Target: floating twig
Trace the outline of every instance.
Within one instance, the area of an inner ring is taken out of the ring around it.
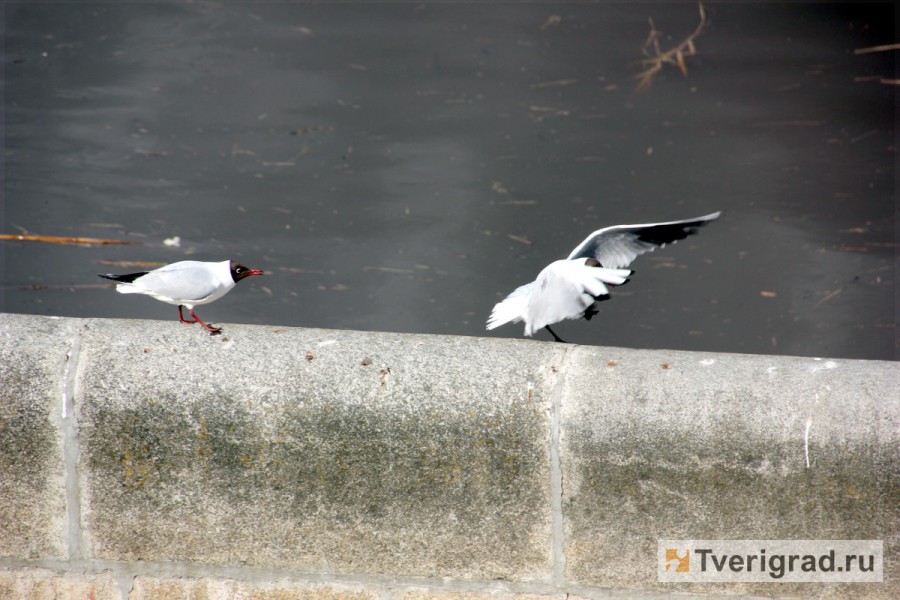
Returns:
[[[838,288],[829,292],[822,298],[817,302],[816,302],[812,308],[816,309],[823,304],[829,301],[842,293],[843,288]]]
[[[123,245],[139,245],[143,242],[83,237],[69,237],[21,234],[0,234],[0,240],[36,241],[39,242],[76,245],[110,245],[114,244]]]
[[[858,55],[881,52],[900,50],[900,43],[887,44],[855,49],[853,54]],[[880,76],[862,76],[860,77],[855,77],[854,81],[860,82],[867,81],[877,81],[882,84],[887,85],[900,85],[900,79]]]
[[[551,15],[543,24],[540,28],[541,31],[543,31],[549,27],[559,25],[563,19],[557,15]]]
[[[93,289],[110,288],[115,286],[115,284],[107,284],[103,283],[93,284],[42,284],[36,283],[23,286],[18,286],[10,285],[0,286],[0,290],[17,289],[25,291],[38,291],[62,289],[72,291],[83,289]]]
[[[900,43],[894,43],[892,44],[888,44],[869,47],[856,49],[854,50],[854,54],[858,55],[863,54],[896,50],[900,49]]]
[[[364,271],[377,271],[389,273],[402,274],[410,274],[414,273],[414,269],[392,267],[386,266],[365,266],[361,269]]]
[[[97,263],[106,266],[112,266],[124,268],[157,268],[165,265],[167,263],[154,261],[141,261],[119,260],[98,260]]]
[[[687,75],[687,69],[684,57],[697,55],[694,39],[699,36],[706,24],[705,10],[702,3],[698,3],[700,22],[691,34],[675,47],[664,51],[660,48],[659,41],[662,36],[662,32],[656,29],[652,17],[648,19],[651,29],[641,51],[647,58],[641,60],[640,64],[644,67],[643,71],[634,77],[639,82],[636,88],[637,93],[646,91],[652,84],[654,78],[662,69],[665,64],[670,64],[679,68],[683,75]]]
[[[562,80],[546,81],[533,84],[532,83],[530,87],[533,89],[539,89],[555,87],[562,87],[570,85],[577,83],[577,79],[564,79]]]

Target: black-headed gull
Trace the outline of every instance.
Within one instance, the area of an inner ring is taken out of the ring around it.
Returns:
[[[263,275],[263,270],[253,269],[227,260],[219,262],[181,261],[164,266],[152,271],[139,272],[121,275],[106,274],[99,276],[118,282],[116,288],[119,293],[136,293],[148,295],[158,300],[178,306],[179,318],[182,323],[198,323],[212,333],[220,332],[221,328],[213,327],[203,322],[194,312],[193,306],[209,303],[219,299],[232,289],[238,281],[249,276]],[[194,321],[185,320],[182,313],[182,307],[188,308]]]
[[[722,212],[716,212],[699,218],[659,223],[612,226],[593,232],[564,259],[555,261],[542,270],[535,281],[519,287],[495,306],[487,322],[486,329],[490,330],[510,322],[525,321],[524,335],[528,336],[545,327],[558,342],[564,341],[548,326],[564,320],[584,318],[588,320],[597,312],[596,303],[610,298],[607,285],[615,286],[625,284],[634,271],[625,268],[638,256],[682,239],[697,232],[698,228],[718,218]]]

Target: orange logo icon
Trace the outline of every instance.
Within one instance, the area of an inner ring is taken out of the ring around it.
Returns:
[[[680,550],[676,549],[666,548],[665,553],[665,559],[666,563],[665,570],[668,571],[673,570],[676,572],[682,572],[686,573],[690,571],[690,549],[684,549]]]

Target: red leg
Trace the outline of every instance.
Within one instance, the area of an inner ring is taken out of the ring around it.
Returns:
[[[180,305],[178,306],[179,318],[181,323],[190,324],[196,323],[198,321],[193,321],[185,320],[182,313],[182,308],[184,308]]]
[[[194,312],[191,308],[190,315],[196,320],[195,322],[199,323],[212,334],[221,333],[221,328],[214,327],[207,324],[200,320],[198,316]]]

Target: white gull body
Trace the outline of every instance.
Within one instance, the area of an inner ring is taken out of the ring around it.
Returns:
[[[697,232],[698,228],[718,218],[721,213],[717,212],[699,218],[657,223],[612,226],[595,231],[573,250],[566,259],[553,262],[540,272],[535,281],[519,287],[494,307],[485,327],[490,331],[504,324],[525,321],[525,336],[531,336],[536,331],[546,327],[557,341],[562,341],[548,326],[561,321],[571,319],[590,318],[596,313],[595,303],[609,298],[608,285],[621,285],[628,281],[632,271],[627,268],[636,257],[687,237]]]
[[[233,288],[236,283],[231,274],[231,260],[219,262],[181,261],[164,266],[139,276],[130,282],[120,282],[116,287],[117,291],[124,294],[136,293],[148,295],[160,301],[175,305],[180,305],[190,309],[197,305],[207,304],[221,298]]]
[[[150,296],[160,301],[178,306],[180,321],[184,323],[198,323],[211,332],[216,333],[221,330],[205,323],[194,314],[194,306],[210,303],[224,296],[242,279],[248,276],[263,275],[263,270],[251,269],[228,260],[219,262],[183,261],[170,264],[148,272],[140,272],[122,275],[101,275],[101,277],[118,282],[117,291],[124,294],[142,294]],[[194,321],[185,320],[182,314],[182,307],[187,307]]]

